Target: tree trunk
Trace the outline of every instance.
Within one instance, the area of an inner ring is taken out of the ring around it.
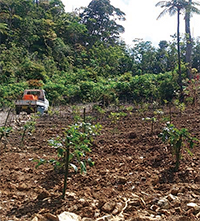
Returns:
[[[181,67],[180,49],[180,8],[176,8],[178,9],[177,12],[177,42],[178,58],[178,83],[180,87],[180,98],[179,98],[182,103],[183,99],[183,89],[182,82]]]
[[[191,60],[192,45],[192,41],[190,29],[190,18],[191,14],[190,12],[190,8],[192,1],[193,0],[189,0],[189,6],[186,10],[185,19],[185,25],[186,41],[186,61],[187,73],[187,77],[190,79],[192,79],[193,75],[192,77],[191,65],[192,67]]]

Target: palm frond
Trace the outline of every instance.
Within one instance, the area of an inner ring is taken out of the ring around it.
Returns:
[[[190,9],[190,11],[191,13],[200,14],[200,10],[194,6],[193,5]]]
[[[168,9],[166,7],[159,15],[157,18],[157,20],[164,16],[164,15],[168,13]]]
[[[166,14],[169,13],[170,16],[173,16],[177,11],[177,1],[173,0],[171,1],[161,1],[156,4],[156,6],[160,6],[161,8],[165,8],[164,9],[159,15],[157,18],[158,19],[162,17]]]
[[[171,6],[168,10],[170,16],[176,15],[175,14],[177,11],[177,7]]]
[[[159,7],[165,7],[167,3],[167,1],[161,1],[159,2],[154,6]]]

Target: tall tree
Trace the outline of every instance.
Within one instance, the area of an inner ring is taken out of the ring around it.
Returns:
[[[200,10],[195,6],[200,6],[200,4],[196,2],[191,1],[193,0],[188,0],[188,2],[185,13],[185,24],[186,42],[186,56],[187,74],[188,78],[191,79],[192,77],[191,67],[192,67],[191,61],[192,45],[192,39],[191,35],[190,22],[191,14],[194,13],[200,14]]]
[[[152,42],[148,41],[144,41],[143,39],[134,39],[133,42],[134,43],[131,54],[134,63],[135,69],[134,71],[133,69],[134,74],[141,74],[154,73],[154,71],[156,63],[156,50],[154,46],[152,46]]]
[[[80,14],[81,20],[82,23],[85,24],[88,30],[88,37],[90,37],[91,38],[89,42],[86,42],[92,45],[97,41],[100,41],[104,43],[113,44],[117,42],[115,41],[119,38],[119,34],[124,32],[124,28],[123,26],[116,23],[116,20],[125,20],[125,13],[120,10],[119,8],[115,8],[114,6],[110,4],[110,0],[92,0],[87,8]]]
[[[182,83],[181,66],[180,49],[180,17],[181,11],[184,11],[187,5],[187,2],[184,0],[173,0],[169,1],[161,1],[156,4],[156,7],[159,6],[164,9],[159,15],[157,19],[161,18],[163,16],[167,13],[169,13],[170,16],[172,16],[177,13],[177,41],[178,59],[178,74],[179,76],[178,81],[180,88],[180,98],[182,101],[183,97],[183,87]]]
[[[199,60],[200,56],[200,38],[196,38],[198,39],[195,41],[194,40],[194,44],[192,52],[193,68],[196,68],[199,73],[200,71],[200,58]]]
[[[167,70],[168,55],[167,51],[168,45],[167,41],[163,40],[161,41],[160,41],[158,45],[160,47],[157,49],[156,56],[156,64],[157,64],[155,68],[155,72],[158,73],[165,73]]]

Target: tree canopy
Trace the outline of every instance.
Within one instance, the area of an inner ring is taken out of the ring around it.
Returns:
[[[87,28],[87,39],[90,41],[86,42],[92,45],[97,41],[98,41],[106,43],[105,42],[112,45],[118,40],[120,33],[124,33],[124,27],[121,25],[117,24],[116,20],[125,20],[125,13],[120,10],[119,8],[115,8],[114,6],[110,4],[110,0],[92,0],[88,6],[80,15],[81,19],[81,23],[85,24]]]
[[[128,46],[124,41],[120,40],[120,35],[124,30],[121,20],[125,20],[125,13],[112,5],[109,0],[92,0],[88,6],[72,12],[65,12],[63,4],[61,0],[47,0],[43,1],[21,0],[0,0],[0,77],[1,87],[0,92],[1,96],[0,101],[0,106],[7,104],[6,102],[10,102],[20,95],[25,88],[32,87],[43,87],[46,91],[51,103],[58,102],[64,103],[71,102],[82,102],[106,100],[114,101],[116,99],[148,99],[148,96],[152,96],[158,99],[159,89],[158,85],[167,85],[171,84],[170,88],[177,89],[177,50],[174,38],[170,41],[161,40],[158,47],[155,47],[152,42],[141,39],[133,39],[133,46]],[[194,41],[194,48],[192,55],[193,67],[200,71],[199,57],[200,51],[199,40]],[[185,38],[180,38],[181,48],[181,59],[184,61],[186,46]],[[161,79],[167,82],[161,84]],[[185,73],[183,70],[183,78]],[[184,64],[182,64],[184,70]]]

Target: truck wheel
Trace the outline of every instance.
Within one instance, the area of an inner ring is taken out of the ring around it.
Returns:
[[[27,110],[26,113],[29,114],[32,112],[29,110]]]
[[[44,107],[42,106],[37,106],[37,112],[39,112],[39,114],[43,115],[44,113]]]
[[[16,109],[16,114],[19,115],[21,110],[20,107],[16,107],[15,111]]]

